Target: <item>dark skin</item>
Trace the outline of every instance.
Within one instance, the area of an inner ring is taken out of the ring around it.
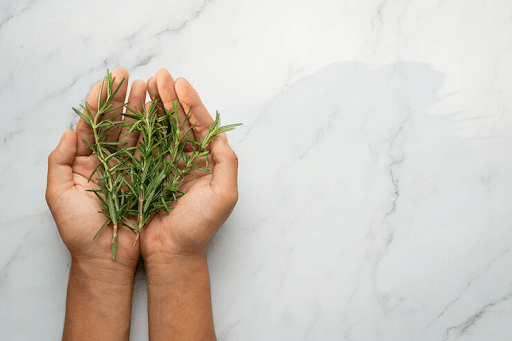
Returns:
[[[136,247],[132,248],[136,236],[126,228],[119,227],[118,251],[115,262],[111,257],[112,225],[107,225],[93,242],[92,237],[105,218],[96,212],[102,207],[99,201],[88,189],[97,187],[96,182],[86,182],[98,161],[81,139],[92,140],[92,129],[80,118],[75,131],[64,132],[59,144],[49,157],[48,183],[46,197],[60,234],[72,256],[63,339],[95,340],[99,339],[126,340],[129,336],[131,301],[135,271],[138,259],[142,256],[146,265],[148,288],[149,339],[162,340],[215,340],[211,307],[209,276],[206,258],[206,247],[230,214],[238,200],[237,179],[238,160],[223,133],[212,142],[210,167],[213,174],[197,173],[197,178],[188,177],[181,190],[188,192],[177,202],[172,212],[158,214],[146,225]],[[178,100],[180,119],[185,120],[185,112],[193,106],[187,125],[195,124],[190,136],[199,141],[214,121],[202,103],[197,93],[185,79],[174,80],[167,70],[161,69],[146,83],[140,80],[133,82],[128,100],[132,109],[141,108],[148,90],[152,99],[159,98],[168,109],[174,100]],[[127,94],[128,74],[126,70],[119,68],[113,72],[117,84],[124,77],[125,81],[114,100],[123,103]],[[91,91],[87,100],[94,113],[100,82]],[[123,138],[132,146],[136,145],[139,137],[136,132]],[[108,141],[118,141],[123,132],[113,131],[108,137]],[[120,110],[113,115],[122,116]]]

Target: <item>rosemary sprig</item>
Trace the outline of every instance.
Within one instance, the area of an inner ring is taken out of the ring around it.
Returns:
[[[190,129],[184,132],[184,122],[180,123],[178,118],[177,101],[174,101],[172,110],[161,108],[158,100],[154,100],[146,112],[130,111],[122,115],[134,119],[128,124],[105,117],[109,112],[125,107],[126,103],[116,108],[111,103],[124,80],[124,78],[114,90],[114,79],[108,71],[105,80],[107,96],[102,100],[103,84],[100,88],[98,96],[98,112],[94,117],[88,103],[81,106],[85,114],[74,108],[74,111],[92,128],[94,135],[94,143],[89,143],[84,140],[100,161],[88,180],[97,173],[99,189],[89,190],[95,193],[102,205],[102,210],[98,212],[108,217],[94,237],[109,223],[113,225],[112,248],[112,259],[116,258],[119,226],[125,226],[136,234],[135,246],[144,227],[155,213],[172,210],[172,204],[185,194],[180,189],[187,175],[192,174],[193,170],[211,172],[208,168],[208,145],[220,134],[233,129],[240,124],[236,124],[220,127],[220,115],[217,111],[215,120],[202,141],[191,140],[187,135]],[[123,142],[106,142],[107,134],[113,128],[130,127],[125,136],[138,129],[141,136],[137,147],[127,148]],[[201,159],[205,159],[206,167],[197,166]],[[192,150],[185,151],[185,145],[192,146]],[[159,109],[163,109],[164,115],[158,116]],[[190,114],[192,108],[188,108],[187,119]]]
[[[85,140],[83,140],[92,151],[98,157],[99,162],[89,177],[89,182],[96,173],[98,177],[97,184],[99,189],[87,190],[94,193],[102,204],[102,210],[98,212],[105,215],[108,218],[96,233],[94,239],[107,223],[113,223],[112,244],[112,257],[115,258],[117,252],[118,230],[119,222],[125,219],[127,209],[130,206],[129,197],[123,190],[123,172],[125,172],[125,167],[126,159],[119,156],[126,153],[126,148],[115,149],[124,142],[117,142],[107,141],[107,136],[108,132],[115,128],[118,128],[122,121],[114,121],[114,117],[106,117],[107,113],[123,108],[126,104],[116,107],[113,106],[112,102],[125,79],[121,80],[116,88],[114,88],[115,79],[107,70],[105,81],[100,86],[98,93],[97,107],[98,109],[94,116],[89,104],[81,105],[84,113],[74,108],[73,109],[84,121],[90,125],[93,131],[94,140],[92,144]],[[102,92],[106,84],[106,97],[102,99]]]

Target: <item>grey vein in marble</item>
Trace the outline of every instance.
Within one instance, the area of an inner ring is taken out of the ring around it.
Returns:
[[[210,112],[220,111],[223,123],[244,123],[228,136],[240,160],[238,206],[208,248],[214,319],[219,340],[362,340],[466,341],[512,339],[510,326],[512,278],[512,210],[512,146],[512,39],[511,2],[426,1],[322,1],[264,0],[252,3],[229,0],[156,1],[144,6],[135,0],[74,2],[4,0],[0,5],[0,121],[0,208],[2,215],[0,252],[0,326],[3,338],[11,340],[53,340],[61,338],[70,258],[44,201],[47,154],[54,148],[62,132],[77,123],[71,108],[84,100],[93,84],[104,76],[105,69],[123,66],[130,71],[130,79],[147,79],[160,67],[168,68],[175,77],[185,76],[197,89]],[[131,341],[147,340],[147,303],[145,273],[138,271],[133,299]]]

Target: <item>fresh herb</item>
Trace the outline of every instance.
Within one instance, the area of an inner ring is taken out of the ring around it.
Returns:
[[[173,103],[172,111],[164,108],[158,100],[154,100],[146,111],[128,111],[124,116],[134,120],[129,123],[114,121],[114,117],[106,118],[111,111],[126,107],[126,103],[115,108],[111,103],[124,80],[114,89],[115,78],[107,71],[104,84],[106,84],[106,98],[102,100],[103,83],[98,92],[98,112],[94,116],[87,101],[82,107],[83,115],[78,109],[73,110],[92,128],[94,135],[94,143],[85,142],[100,161],[88,179],[96,173],[99,189],[89,190],[95,193],[102,205],[102,210],[98,212],[108,217],[94,237],[109,223],[113,225],[112,248],[112,259],[116,258],[118,237],[118,228],[123,225],[136,234],[135,247],[143,228],[155,213],[172,210],[172,204],[185,194],[180,189],[186,177],[195,170],[211,172],[208,168],[208,145],[220,134],[233,129],[240,124],[220,126],[220,117],[217,111],[215,120],[202,141],[196,141],[190,138],[188,133],[194,126],[185,131],[183,122],[179,123],[177,101]],[[141,136],[137,146],[128,148],[125,142],[114,142],[106,141],[108,131],[129,126],[129,131],[121,137],[138,130]],[[201,168],[198,164],[205,159],[206,166]],[[186,119],[190,116],[190,107]]]

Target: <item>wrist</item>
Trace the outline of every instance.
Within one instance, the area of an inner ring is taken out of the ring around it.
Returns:
[[[73,258],[71,266],[67,292],[66,313],[63,340],[128,340],[129,336],[132,296],[133,290],[133,275],[118,265],[114,265],[89,259],[77,259]]]
[[[186,260],[206,260],[206,248],[177,247],[174,243],[170,243],[171,245],[156,247],[154,245],[149,249],[142,240],[141,247],[141,254],[144,260],[145,265],[174,264]]]
[[[147,282],[148,286],[152,286],[171,285],[177,282],[182,282],[195,276],[195,274],[203,274],[208,272],[207,258],[205,253],[166,253],[164,254],[155,254],[145,259]]]
[[[146,265],[147,285],[148,294],[149,330],[150,339],[161,340],[167,339],[186,340],[215,340],[215,336],[212,312],[209,276],[207,262],[205,254],[180,254],[169,254],[155,256],[148,258]]]
[[[133,286],[136,266],[130,266],[108,259],[102,259],[80,258],[72,257],[72,262],[70,271],[72,276],[84,281],[101,283],[102,285],[125,286],[129,287]]]

